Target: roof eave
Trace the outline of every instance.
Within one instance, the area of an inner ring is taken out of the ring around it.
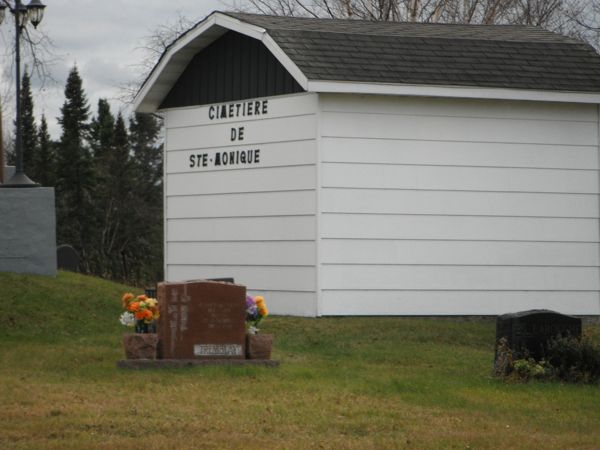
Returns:
[[[600,92],[558,91],[508,88],[471,86],[398,84],[338,81],[327,81],[309,80],[307,91],[322,93],[345,93],[428,97],[463,98],[505,100],[521,100],[555,102],[600,104]]]

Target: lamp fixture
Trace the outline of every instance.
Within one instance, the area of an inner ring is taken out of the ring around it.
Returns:
[[[16,88],[15,92],[16,98],[16,121],[15,152],[16,156],[15,173],[7,183],[0,186],[5,187],[35,187],[40,186],[34,182],[24,173],[23,162],[22,131],[21,108],[21,91],[20,86],[21,80],[20,43],[21,33],[26,26],[28,21],[36,28],[43,19],[45,6],[40,0],[31,0],[26,6],[19,0],[13,0],[12,4],[9,0],[0,0],[0,23],[1,25],[6,15],[7,8],[11,12],[15,19],[15,78]]]

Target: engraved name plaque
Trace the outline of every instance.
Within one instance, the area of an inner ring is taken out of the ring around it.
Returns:
[[[221,345],[215,344],[203,344],[199,345],[194,345],[194,356],[240,356],[244,354],[243,349],[241,345],[233,344],[234,345],[226,344]]]

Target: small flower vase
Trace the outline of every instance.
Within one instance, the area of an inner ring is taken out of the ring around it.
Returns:
[[[247,359],[256,359],[267,360],[271,359],[271,354],[274,338],[273,334],[246,334],[246,353]]]
[[[135,326],[135,332],[144,334],[149,333],[156,333],[156,321],[152,321],[151,323],[147,323],[146,321],[142,320],[137,320]]]
[[[124,334],[124,347],[127,360],[128,359],[147,359],[154,360],[157,356],[158,335],[154,333],[137,333],[133,334]]]

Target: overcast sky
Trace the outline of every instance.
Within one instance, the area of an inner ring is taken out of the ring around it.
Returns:
[[[201,20],[215,10],[231,10],[228,5],[233,2],[225,0],[42,0],[47,6],[43,22],[39,27],[54,43],[53,51],[56,55],[56,61],[49,66],[52,76],[57,82],[48,82],[41,91],[36,80],[33,92],[36,114],[45,113],[52,136],[57,139],[61,134],[56,120],[61,106],[64,101],[64,85],[69,71],[76,63],[83,81],[83,86],[94,114],[99,98],[109,98],[114,113],[125,106],[119,99],[122,93],[120,86],[140,77],[135,68],[145,56],[140,49],[145,37],[162,25],[175,22],[181,14],[195,21]],[[6,95],[7,72],[13,69],[7,49],[12,43],[8,32],[13,26],[8,13],[6,19],[0,26],[0,45],[5,46],[0,56],[1,60],[0,85],[5,85],[0,94]],[[4,114],[15,114],[11,104]]]

